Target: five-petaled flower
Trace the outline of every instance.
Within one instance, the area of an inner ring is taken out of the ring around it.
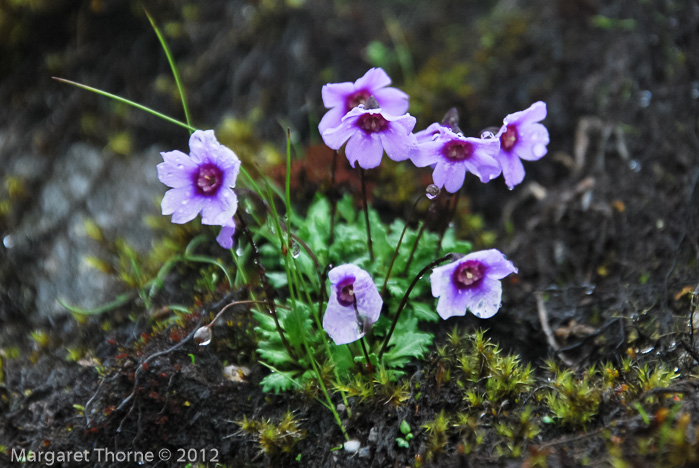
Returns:
[[[213,130],[202,131],[197,129],[191,136],[189,142],[191,154],[187,155],[179,151],[161,152],[164,162],[157,165],[158,179],[171,188],[164,195],[161,206],[163,215],[172,215],[172,222],[179,224],[189,222],[201,212],[203,224],[229,226],[237,209],[237,197],[233,190],[240,168],[240,160],[233,151],[222,145],[216,140]]]
[[[340,125],[325,131],[322,135],[325,142],[330,148],[337,150],[347,141],[345,153],[352,167],[358,162],[361,168],[370,169],[379,166],[384,152],[394,161],[402,161],[412,157],[417,153],[417,142],[412,132],[417,120],[408,114],[397,116],[391,114],[380,108],[366,108],[362,105],[349,111],[342,119]],[[374,101],[369,99],[369,104]]]
[[[434,184],[440,187],[445,187],[448,192],[453,193],[457,192],[463,185],[467,170],[480,178],[481,182],[486,183],[500,174],[501,168],[495,158],[498,152],[500,143],[495,138],[485,139],[465,137],[442,125],[434,124],[428,128],[433,134],[432,138],[423,137],[418,145],[419,150],[411,159],[416,166],[421,167],[435,165],[433,176]]]
[[[409,104],[409,98],[407,94],[393,87],[389,87],[391,80],[382,68],[372,68],[366,72],[364,76],[354,82],[330,83],[323,86],[322,91],[322,97],[325,107],[329,109],[319,123],[319,131],[321,135],[327,130],[339,126],[343,117],[351,110],[360,105],[364,105],[370,96],[374,97],[381,108],[393,115],[401,115],[407,112]]]
[[[383,301],[369,273],[352,264],[344,264],[330,270],[328,274],[331,284],[331,291],[323,321],[323,327],[337,345],[347,344],[362,338],[365,334],[378,319],[383,305]]]
[[[500,129],[496,136],[500,141],[500,148],[498,159],[501,164],[505,181],[510,189],[522,182],[525,172],[521,159],[533,161],[542,158],[547,152],[547,146],[549,142],[549,134],[547,128],[539,122],[546,118],[547,108],[544,102],[538,101],[525,110],[508,115],[504,120],[504,124]]]
[[[501,305],[502,287],[500,280],[506,276],[517,271],[513,264],[505,258],[502,253],[495,249],[471,253],[449,264],[434,269],[430,278],[433,297],[439,297],[437,308],[438,314],[445,320],[453,316],[464,316],[467,309],[480,318],[488,318],[493,316],[499,309]]]

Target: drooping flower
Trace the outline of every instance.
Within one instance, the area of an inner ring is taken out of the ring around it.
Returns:
[[[380,108],[372,108],[376,101],[370,98],[367,102],[369,109],[362,105],[351,110],[343,117],[339,126],[326,130],[322,135],[324,141],[332,149],[338,149],[347,141],[345,153],[352,167],[358,162],[361,168],[368,169],[377,167],[381,162],[384,150],[390,159],[397,161],[402,161],[412,157],[418,151],[416,137],[411,133],[416,123],[416,119],[408,114],[397,116],[391,114]]]
[[[171,188],[164,195],[161,206],[163,215],[172,215],[172,223],[182,224],[191,221],[201,212],[203,224],[227,226],[237,210],[237,197],[233,190],[240,168],[240,160],[233,151],[219,143],[216,139],[213,130],[202,131],[197,129],[191,136],[189,141],[190,151],[189,155],[177,150],[160,153],[165,161],[157,165],[158,177],[160,181]]]
[[[409,98],[407,94],[393,87],[389,87],[391,79],[382,68],[372,68],[366,72],[364,76],[354,82],[330,83],[323,86],[322,91],[322,97],[325,107],[329,109],[318,124],[321,135],[327,130],[336,127],[341,124],[342,118],[351,110],[360,105],[364,105],[370,96],[374,97],[381,108],[393,115],[401,115],[407,112],[409,104]]]
[[[365,334],[378,319],[383,305],[383,301],[369,273],[352,264],[344,264],[330,270],[328,276],[331,282],[331,291],[323,321],[323,327],[337,345],[350,343],[362,338]]]
[[[496,136],[500,141],[500,150],[497,158],[501,164],[505,181],[510,189],[522,182],[525,172],[521,159],[532,161],[542,158],[547,152],[547,146],[549,142],[549,134],[547,128],[539,122],[546,118],[547,108],[544,102],[538,101],[525,110],[508,115],[504,120],[504,124],[500,129]]]
[[[233,237],[236,231],[236,227],[235,223],[233,219],[231,219],[230,223],[223,226],[222,227],[216,239],[220,246],[226,249],[231,249],[233,245]]]
[[[481,182],[485,183],[501,174],[501,168],[495,159],[499,148],[499,142],[496,138],[485,139],[466,137],[442,125],[432,124],[433,131],[437,131],[431,139],[423,138],[418,145],[418,152],[411,158],[415,165],[419,167],[434,165],[433,180],[438,187],[445,187],[448,192],[453,193],[457,192],[463,185],[467,170],[480,178]]]
[[[471,253],[449,264],[434,269],[430,278],[433,297],[439,297],[437,308],[438,314],[445,320],[453,316],[464,316],[467,309],[480,318],[488,318],[493,316],[499,309],[501,305],[502,287],[500,280],[511,273],[516,273],[517,269],[502,253],[495,249]]]

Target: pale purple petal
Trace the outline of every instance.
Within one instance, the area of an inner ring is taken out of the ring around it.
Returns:
[[[365,89],[372,93],[379,88],[387,86],[391,84],[391,79],[382,68],[377,67],[369,70],[360,78],[354,83],[354,88],[356,91]]]
[[[342,118],[341,124],[339,126],[326,130],[321,135],[326,145],[332,149],[337,150],[358,130],[356,126],[357,119],[361,112],[358,113],[353,110]]]
[[[433,142],[438,135],[440,135],[440,130],[443,126],[439,123],[435,122],[429,126],[425,129],[415,133],[418,143],[421,144],[428,142]]]
[[[190,151],[190,157],[198,164],[205,160],[212,151],[212,148],[219,145],[218,141],[217,141],[213,130],[195,130],[190,137],[189,143]]]
[[[324,106],[329,109],[331,108],[340,107],[343,114],[345,110],[347,96],[353,93],[355,89],[354,83],[349,82],[344,82],[340,83],[334,83],[323,85],[321,92]]]
[[[546,118],[547,112],[546,104],[542,101],[538,101],[525,110],[508,115],[504,120],[504,125],[515,124],[520,125],[524,123],[538,122]]]
[[[489,318],[496,314],[501,306],[502,288],[501,282],[487,276],[480,282],[480,284],[469,291],[471,294],[468,300],[468,308],[475,316],[484,319]]]
[[[533,161],[542,158],[547,152],[547,147],[549,140],[549,133],[544,125],[537,123],[529,123],[518,128],[520,139],[512,150],[522,159]]]
[[[496,249],[488,249],[490,250],[479,251],[471,253],[461,258],[460,262],[471,260],[477,260],[487,266],[486,275],[497,280],[501,279],[512,273],[518,273],[517,269],[501,252]]]
[[[512,188],[522,182],[525,173],[523,165],[519,157],[514,153],[501,150],[498,159],[501,165],[503,176],[508,187]]]
[[[236,231],[235,223],[231,221],[231,225],[223,225],[216,239],[220,246],[226,249],[231,249],[233,246],[233,237]]]
[[[418,141],[418,149],[411,159],[414,164],[418,167],[424,167],[432,165],[442,160],[442,152],[443,142],[438,140],[436,141],[431,140],[420,142]]]
[[[216,197],[205,198],[205,202],[202,208],[202,224],[211,225],[225,225],[233,216],[237,209],[237,197],[232,190],[222,187]]]
[[[446,163],[448,162],[440,161],[436,165],[433,174],[433,182],[439,187],[445,187],[445,189],[451,193],[457,192],[462,186],[464,182],[466,171],[466,167],[462,164]]]
[[[453,316],[465,316],[467,309],[471,292],[467,290],[458,290],[457,288],[450,284],[446,289],[443,295],[440,296],[437,306],[437,311],[441,318],[445,320]]]
[[[410,125],[410,121],[406,122],[404,120],[391,122],[388,131],[382,132],[380,138],[387,155],[391,159],[395,161],[402,161],[415,156],[418,152],[417,142],[414,135],[408,130],[406,131],[406,127]],[[416,119],[412,118],[413,127]]]
[[[340,304],[337,299],[337,295],[333,287],[323,319],[323,327],[337,346],[353,342],[363,337],[364,333],[356,319],[356,312],[353,307],[345,307]]]
[[[481,182],[486,183],[500,175],[502,170],[499,163],[495,158],[499,151],[500,147],[499,140],[495,139],[491,140],[485,140],[469,138],[472,143],[474,150],[471,156],[463,162],[467,170],[480,178]]]
[[[192,187],[188,186],[169,190],[164,195],[161,206],[163,215],[172,215],[171,222],[178,224],[182,224],[190,221],[195,218],[202,208],[204,203],[204,198],[195,194]]]
[[[346,344],[357,340],[364,336],[364,332],[357,319],[357,314],[364,323],[364,329],[370,326],[378,320],[383,303],[373,280],[368,273],[355,265],[345,264],[332,269],[328,274],[331,284],[331,290],[326,311],[323,320],[323,327],[328,333],[336,344]],[[352,281],[355,304],[344,306],[337,300],[337,285],[348,279]]]
[[[377,101],[382,111],[395,115],[401,115],[406,113],[409,107],[409,96],[404,92],[392,87],[387,87],[373,90],[373,95]]]
[[[463,164],[446,164],[442,163],[441,166],[448,166],[448,174],[446,178],[444,186],[446,190],[450,193],[456,193],[463,185],[465,179],[466,171],[466,166]]]
[[[383,149],[380,137],[376,134],[369,135],[358,129],[349,140],[345,149],[345,153],[351,166],[355,168],[355,162],[359,162],[360,167],[364,169],[371,169],[379,166],[383,155]]]
[[[333,128],[337,127],[341,124],[342,118],[345,114],[345,106],[343,105],[341,106],[333,107],[332,109],[328,110],[322,118],[319,124],[318,128],[321,135],[326,131]]]
[[[473,252],[449,264],[434,269],[430,278],[433,296],[439,297],[437,311],[444,320],[455,315],[464,315],[467,308],[479,318],[488,318],[493,316],[499,309],[501,305],[502,287],[500,279],[518,270],[504,256],[501,252],[492,249],[484,251]],[[463,276],[466,271],[471,276]]]
[[[197,170],[197,165],[185,154],[179,151],[161,152],[164,161],[156,166],[159,180],[164,184],[173,188],[177,188],[186,186],[192,183],[193,172]]]
[[[452,287],[452,276],[459,262],[455,261],[443,266],[438,267],[433,269],[430,277],[431,287],[433,297],[440,297],[446,292],[449,287]]]

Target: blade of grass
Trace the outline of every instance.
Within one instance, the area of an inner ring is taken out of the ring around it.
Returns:
[[[145,106],[113,94],[79,83],[62,78],[56,77],[52,77],[54,80],[75,86],[82,89],[93,92],[131,106],[149,113],[164,120],[185,128],[192,132],[198,129],[188,124],[175,119]]]
[[[185,93],[177,68],[167,44],[160,30],[157,26],[154,20],[147,10],[144,7],[144,11],[151,25],[159,40],[164,51],[172,71],[176,84],[181,99],[187,125],[190,127],[190,134],[192,131],[191,121]]]

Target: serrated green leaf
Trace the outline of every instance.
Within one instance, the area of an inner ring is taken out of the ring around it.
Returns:
[[[438,322],[440,318],[436,311],[436,307],[432,304],[427,304],[415,301],[410,304],[412,311],[412,315],[418,319],[418,321]]]
[[[387,352],[384,355],[384,361],[388,367],[401,367],[413,360],[422,358],[427,351],[433,340],[433,334],[419,331],[417,327],[418,321],[416,317],[411,317],[404,320],[399,321],[389,343]]]
[[[356,210],[354,206],[354,202],[352,197],[349,193],[345,193],[340,201],[337,202],[336,209],[338,214],[348,223],[353,223],[356,218]]]
[[[274,392],[275,394],[300,386],[300,384],[294,379],[298,375],[298,371],[280,372],[274,371],[264,378],[260,383],[264,392]]]

